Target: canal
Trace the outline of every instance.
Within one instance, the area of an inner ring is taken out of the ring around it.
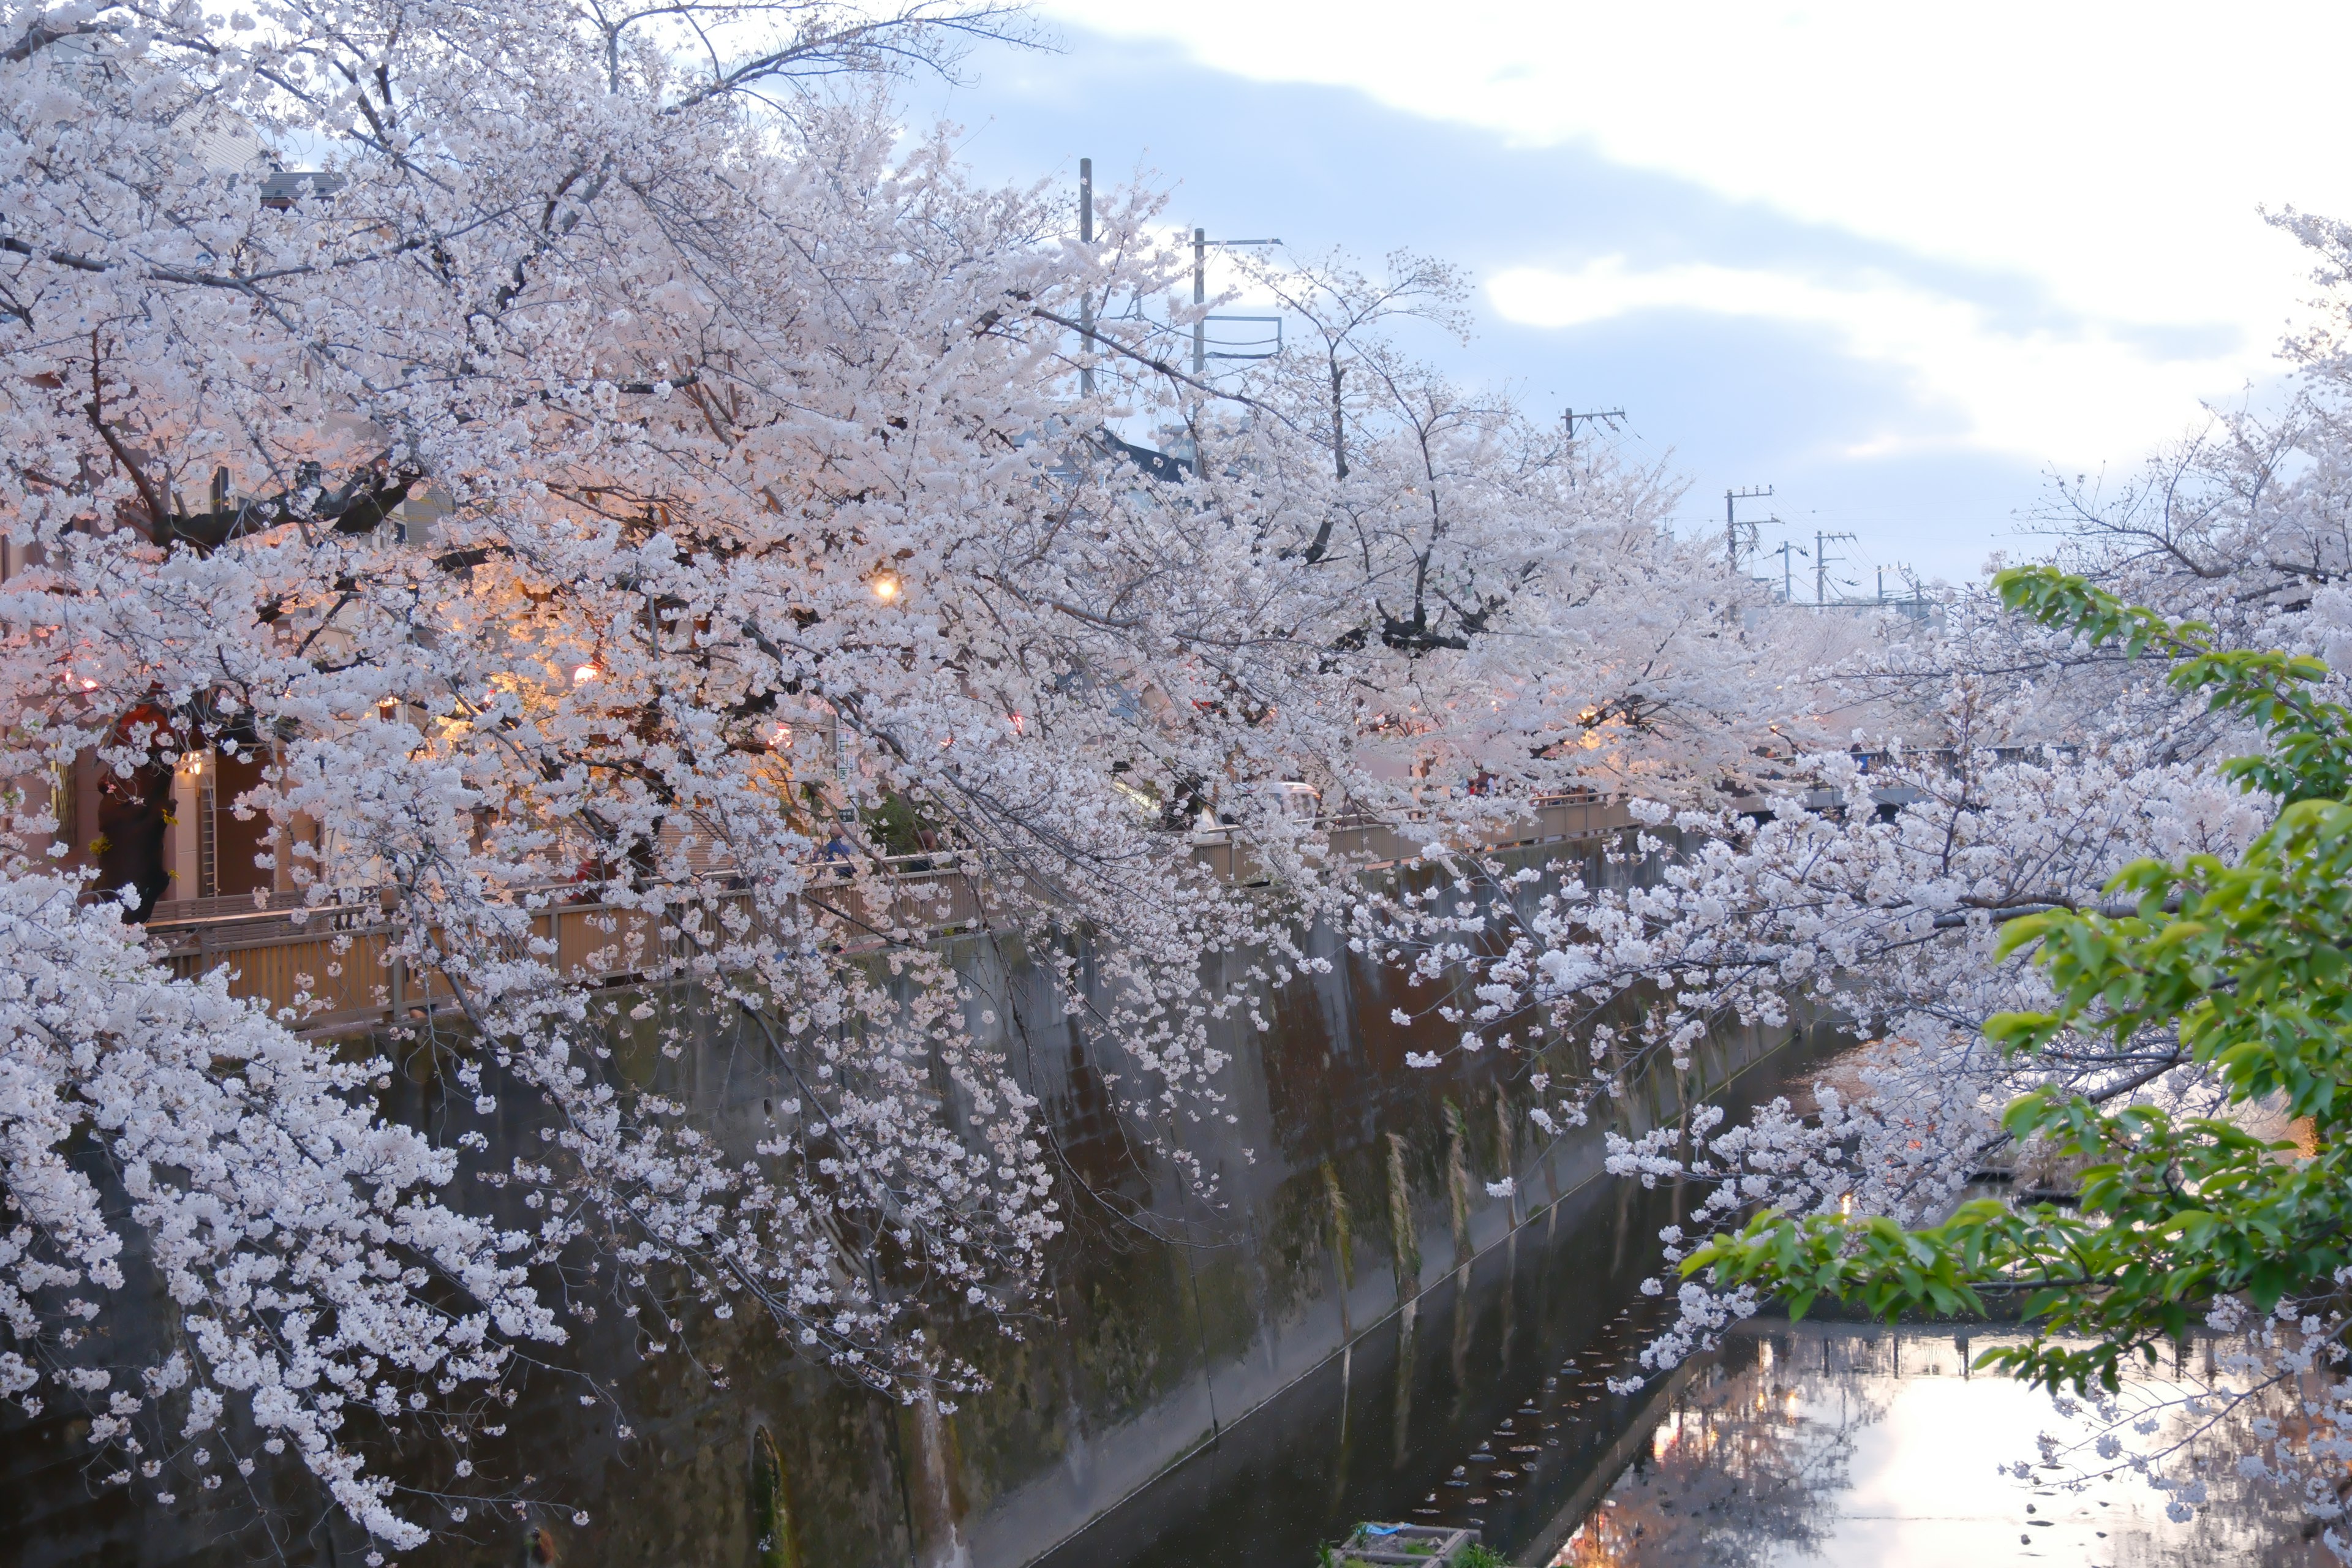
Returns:
[[[1948,1508],[2056,1560],[2156,1564],[2183,1541],[2283,1568],[2315,1561],[2299,1521],[2242,1509],[2242,1537],[2199,1536],[2110,1496],[2105,1511],[2139,1522],[2112,1530],[1991,1482],[1995,1462],[2021,1458],[2016,1410],[1971,1430],[1965,1486],[1889,1481],[1934,1460],[1937,1424],[1907,1419],[1914,1389],[2001,1389],[1957,1375],[1957,1351],[1908,1357],[1864,1326],[1750,1326],[1717,1357],[1633,1396],[1611,1394],[1667,1310],[1640,1289],[1683,1196],[1607,1176],[1601,1125],[1541,1142],[1528,1134],[1523,1062],[1459,1058],[1433,1072],[1405,1065],[1433,1040],[1395,1012],[1427,999],[1320,932],[1329,969],[1285,988],[1263,1028],[1231,1032],[1216,1119],[1183,1152],[1216,1181],[1206,1195],[1178,1176],[1171,1147],[1139,1139],[1110,1087],[1126,1065],[1097,1054],[1043,964],[984,937],[961,939],[972,1012],[1039,1101],[1067,1219],[1035,1309],[1011,1340],[973,1326],[992,1387],[950,1412],[890,1405],[793,1358],[760,1321],[700,1324],[695,1360],[653,1359],[614,1321],[581,1320],[562,1353],[527,1374],[509,1430],[472,1456],[508,1492],[403,1562],[412,1568],[510,1568],[534,1544],[568,1564],[753,1565],[764,1518],[785,1517],[797,1568],[1300,1568],[1363,1519],[1473,1525],[1513,1563],[1907,1563],[1870,1533]],[[365,1562],[369,1544],[292,1488],[169,1513],[91,1484],[85,1428],[66,1413],[0,1419],[0,1516],[16,1523],[9,1561],[32,1568],[214,1568],[267,1559],[339,1568]],[[1806,1085],[1840,1039],[1811,1028],[1726,1031],[1698,1046],[1689,1073],[1640,1080],[1616,1107],[1616,1130],[1638,1133],[1702,1096],[1736,1109]],[[753,1142],[775,1090],[754,1043],[707,1008],[677,1062],[623,1027],[613,1042],[624,1070],[694,1107],[723,1141]],[[1633,874],[1591,845],[1529,847],[1529,864],[1573,855],[1596,883]],[[502,1108],[499,1145],[533,1146],[529,1107]],[[404,1114],[428,1123],[437,1087],[420,1078]],[[1733,1456],[1782,1453],[1773,1468],[1740,1469]],[[694,996],[654,999],[692,1014]]]

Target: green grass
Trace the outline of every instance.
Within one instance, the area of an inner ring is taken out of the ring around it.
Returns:
[[[1360,1525],[1341,1545],[1318,1544],[1316,1550],[1316,1568],[1369,1568],[1368,1564],[1349,1552],[1349,1549],[1367,1546],[1366,1527]],[[1450,1559],[1447,1568],[1510,1568],[1503,1556],[1482,1545],[1471,1544]],[[1429,1541],[1395,1542],[1394,1548],[1412,1556],[1432,1557],[1438,1548]]]

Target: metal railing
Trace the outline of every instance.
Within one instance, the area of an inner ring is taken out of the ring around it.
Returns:
[[[1486,847],[1496,848],[1592,837],[1627,826],[1632,820],[1622,802],[1595,795],[1537,798],[1522,812],[1493,826],[1484,837]],[[1332,857],[1374,868],[1419,858],[1429,840],[1427,814],[1415,812],[1398,819],[1336,817],[1322,820]],[[1246,843],[1230,829],[1218,829],[1213,835],[1195,834],[1194,853],[1227,880],[1248,885],[1268,881],[1268,874]]]
[[[263,1001],[305,1032],[323,1035],[384,1024],[449,1006],[457,1000],[445,974],[398,956],[394,932],[378,896],[303,907],[300,894],[278,893],[257,901],[249,895],[159,903],[147,927],[173,973],[192,979],[226,964],[230,994]],[[518,956],[527,947],[561,973],[595,986],[623,984],[707,952],[725,942],[731,912],[751,915],[751,897],[719,872],[706,879],[694,900],[657,914],[593,900],[568,883],[530,890],[547,900],[529,915],[528,937],[511,939]],[[823,863],[801,898],[824,904],[835,920],[845,952],[971,930],[986,923],[990,903],[978,858],[940,851],[887,858],[880,879],[859,880],[847,864]],[[1485,836],[1491,847],[1575,840],[1612,833],[1631,821],[1621,802],[1564,797],[1539,801]],[[1335,820],[1325,825],[1333,853],[1370,867],[1417,858],[1427,839],[1410,818],[1401,822]],[[1248,845],[1230,832],[1195,836],[1192,852],[1217,876],[1243,886],[1269,880]]]

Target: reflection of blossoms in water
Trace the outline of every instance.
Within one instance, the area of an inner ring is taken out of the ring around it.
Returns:
[[[1837,1494],[1844,1489],[1854,1448],[1853,1431],[1883,1414],[1883,1401],[1848,1394],[1832,1422],[1801,1419],[1822,1378],[1792,1363],[1787,1342],[1743,1332],[1728,1339],[1720,1356],[1695,1364],[1643,1446],[1605,1499],[1553,1561],[1563,1568],[1657,1563],[1697,1568],[1742,1568],[1772,1561],[1783,1544],[1807,1554],[1817,1552],[1834,1524]]]
[[[2223,1560],[2280,1564],[2352,1560],[2343,1520],[2352,1448],[2342,1435],[2352,1410],[2352,1385],[2339,1381],[2341,1352],[2326,1319],[2297,1315],[2287,1300],[2267,1318],[2227,1299],[2210,1312],[2208,1331],[2099,1398],[2059,1396],[2049,1426],[2039,1436],[2040,1464],[2014,1464],[2014,1473],[2063,1481],[2077,1493],[2120,1479],[2161,1500],[2164,1520],[2189,1530],[2154,1531],[2155,1550],[2141,1560],[2188,1563]]]
[[[2109,1568],[2180,1568],[2222,1563],[2275,1568],[2314,1568],[2330,1560],[2295,1496],[2265,1479],[2258,1463],[2284,1427],[2305,1422],[2303,1390],[2288,1380],[2225,1397],[2239,1340],[2208,1336],[2135,1377],[2105,1406],[2051,1398],[2000,1374],[1970,1372],[1969,1362],[2006,1336],[1966,1329],[1750,1321],[1728,1334],[1721,1353],[1692,1367],[1656,1407],[1657,1419],[1630,1463],[1550,1562],[1557,1568],[1736,1568],[1804,1562],[1849,1568],[1888,1563],[1975,1563],[2019,1554]],[[2137,1465],[2110,1429],[2137,1426]]]

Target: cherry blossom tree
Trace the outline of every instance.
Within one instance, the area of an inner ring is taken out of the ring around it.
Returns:
[[[1243,392],[1281,417],[1255,417],[1221,447],[1213,430],[1192,434],[1270,491],[1269,538],[1328,604],[1321,613],[1339,647],[1360,656],[1370,723],[1433,779],[1478,778],[1502,796],[1656,776],[1712,782],[1743,770],[1780,707],[1772,689],[1788,669],[1809,663],[1785,623],[1752,621],[1768,599],[1760,585],[1718,570],[1707,546],[1663,527],[1682,489],[1664,466],[1629,467],[1608,441],[1576,440],[1498,392],[1466,389],[1413,356],[1406,334],[1457,336],[1466,331],[1466,278],[1439,259],[1400,251],[1370,273],[1341,253],[1295,262],[1277,255],[1239,262],[1242,287],[1278,306],[1293,327],[1286,348],[1239,379]]]
[[[1653,1372],[1679,1363],[1778,1291],[1798,1310],[1824,1290],[1892,1310],[1979,1311],[1994,1291],[2019,1291],[2047,1327],[2001,1364],[2073,1394],[2049,1462],[2141,1468],[2185,1518],[2207,1494],[2179,1461],[2193,1435],[2286,1397],[2303,1419],[2261,1418],[2247,1472],[2293,1489],[2343,1556],[2344,1318],[2334,1163],[2341,1065],[2335,1059],[2326,854],[2346,783],[2339,760],[2347,626],[2342,479],[2352,422],[2342,357],[2352,242],[2342,226],[2291,213],[2280,219],[2315,248],[2325,289],[2315,325],[2285,345],[2297,386],[2281,406],[2230,410],[2119,487],[2061,480],[2053,508],[2066,577],[2042,567],[1944,597],[1939,621],[1904,627],[1792,684],[1777,771],[1731,805],[1654,788],[1621,886],[1588,887],[1457,856],[1438,884],[1361,904],[1355,942],[1413,968],[1465,1049],[1516,1055],[1544,1130],[1612,1116],[1645,1071],[1685,1071],[1711,1029],[1822,1020],[1859,1043],[1801,1108],[1782,1100],[1732,1126],[1702,1102],[1650,1131],[1612,1132],[1612,1167],[1626,1177],[1691,1184],[1696,1215],[1664,1237],[1679,1273],[1680,1319],[1644,1355]],[[2207,1321],[2237,1336],[2171,1414],[2117,1394],[2117,1363]],[[2283,992],[2261,976],[2288,931],[2320,934],[2313,975]],[[2242,905],[2228,890],[2266,882],[2308,890]],[[2258,1014],[2272,1026],[2260,1048],[2227,1030]],[[1962,1203],[1981,1182],[2008,1183],[2013,1201]]]
[[[1745,756],[1768,658],[1741,618],[1754,597],[1664,528],[1672,487],[1409,366],[1362,313],[1326,344],[1324,381],[1283,363],[1237,387],[1205,385],[1164,353],[1181,269],[1145,194],[1115,201],[1090,245],[1044,193],[976,186],[940,138],[907,143],[871,81],[1018,23],[988,5],[510,7],[82,1],[0,7],[0,775],[10,779],[0,898],[0,1124],[6,1143],[7,1395],[89,1404],[108,1476],[160,1502],[246,1479],[287,1447],[382,1547],[405,1547],[499,1490],[457,1452],[396,1485],[377,1458],[407,1423],[495,1436],[520,1367],[600,1311],[628,1322],[646,1353],[691,1353],[692,1321],[757,1312],[803,1352],[894,1398],[946,1402],[982,1378],[942,1338],[960,1321],[1013,1326],[1060,1221],[1034,1105],[996,1047],[1000,1024],[932,938],[935,913],[890,858],[912,852],[974,900],[989,934],[1055,973],[1074,1026],[1122,1064],[1122,1102],[1149,1138],[1218,1111],[1216,1031],[1307,965],[1298,931],[1357,897],[1352,866],[1268,785],[1305,777],[1351,811],[1418,813],[1433,842],[1469,843],[1507,798],[1612,770],[1701,777],[1696,743]],[[267,824],[268,870],[325,929],[381,924],[385,954],[438,1001],[357,1056],[307,1038],[303,1001],[275,1012],[163,973],[137,930],[160,885],[65,835],[51,782],[94,766],[143,811],[184,754],[259,761],[235,808]],[[675,1074],[615,1049],[641,1024],[667,1058],[724,1036],[780,1087],[758,1128],[719,1122]],[[1231,822],[1274,884],[1237,889],[1183,831],[1200,805]],[[568,959],[538,921],[563,903],[588,907],[611,940],[593,964]],[[1194,433],[1190,467],[1142,459],[1111,430],[1164,423]],[[438,1097],[422,1128],[391,1114],[388,1052]],[[1310,268],[1290,285],[1306,310],[1360,287]]]

